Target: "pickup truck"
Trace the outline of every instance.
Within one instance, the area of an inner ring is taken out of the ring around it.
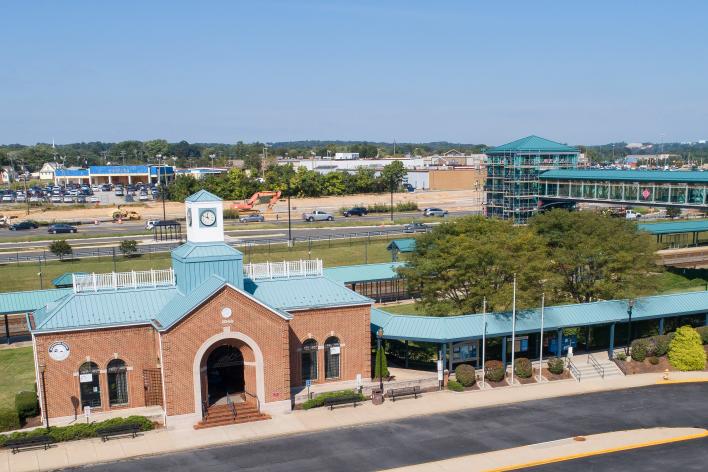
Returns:
[[[642,216],[640,213],[637,213],[631,210],[627,210],[625,214],[625,218],[629,220],[638,219]]]
[[[327,212],[320,210],[314,210],[313,212],[307,213],[303,213],[302,217],[304,221],[312,222],[315,221],[334,221],[334,216]]]

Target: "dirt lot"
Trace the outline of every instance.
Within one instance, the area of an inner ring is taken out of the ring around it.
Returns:
[[[466,190],[458,191],[419,191],[412,193],[400,193],[394,194],[394,203],[410,201],[416,202],[421,209],[427,207],[440,207],[449,211],[469,211],[481,209],[482,191]],[[292,198],[291,203],[292,211],[298,215],[303,212],[318,209],[336,212],[343,207],[348,207],[357,205],[386,204],[390,203],[390,194],[359,194],[354,195],[313,198]],[[87,204],[87,208],[67,208],[55,207],[47,211],[39,209],[33,210],[29,218],[44,221],[80,221],[105,220],[109,218],[114,208],[102,206],[91,207]],[[135,205],[134,209],[140,213],[143,219],[162,219],[162,202],[149,202],[144,204]],[[184,214],[184,203],[166,202],[166,209],[167,218],[182,218]],[[25,210],[21,209],[6,210],[0,207],[0,214],[15,216],[20,219],[26,219]],[[284,200],[276,204],[273,210],[273,214],[278,213],[282,215],[287,214],[287,204]],[[233,202],[225,202],[225,208],[230,208]],[[264,211],[266,206],[261,206]]]

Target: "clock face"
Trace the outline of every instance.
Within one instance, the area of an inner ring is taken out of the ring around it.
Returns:
[[[203,210],[200,215],[200,222],[203,226],[208,227],[213,226],[216,222],[216,213],[212,210]]]

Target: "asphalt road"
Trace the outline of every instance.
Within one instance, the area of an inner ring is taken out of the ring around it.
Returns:
[[[210,472],[233,471],[317,471],[360,472],[399,467],[571,437],[621,430],[654,427],[708,427],[708,410],[706,406],[708,383],[664,385],[527,402],[490,408],[465,410],[439,415],[423,416],[384,423],[289,436],[243,444],[216,447],[86,467],[72,470],[111,471],[191,471]],[[705,450],[688,447],[686,460],[695,461],[694,455],[705,457]],[[411,408],[415,408],[415,399],[409,399]],[[332,416],[343,413],[336,410],[331,412]],[[671,467],[662,470],[677,470]]]
[[[625,471],[659,472],[678,471],[684,472],[695,471],[705,471],[708,467],[708,438],[702,438],[693,440],[607,454],[523,469],[527,471],[550,472],[565,472],[569,470],[574,470],[586,472]]]

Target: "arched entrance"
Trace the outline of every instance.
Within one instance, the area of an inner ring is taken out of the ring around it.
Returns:
[[[208,406],[224,402],[227,395],[233,395],[243,393],[245,383],[244,374],[244,358],[239,348],[231,344],[223,344],[216,347],[208,356],[206,362],[206,375]]]

